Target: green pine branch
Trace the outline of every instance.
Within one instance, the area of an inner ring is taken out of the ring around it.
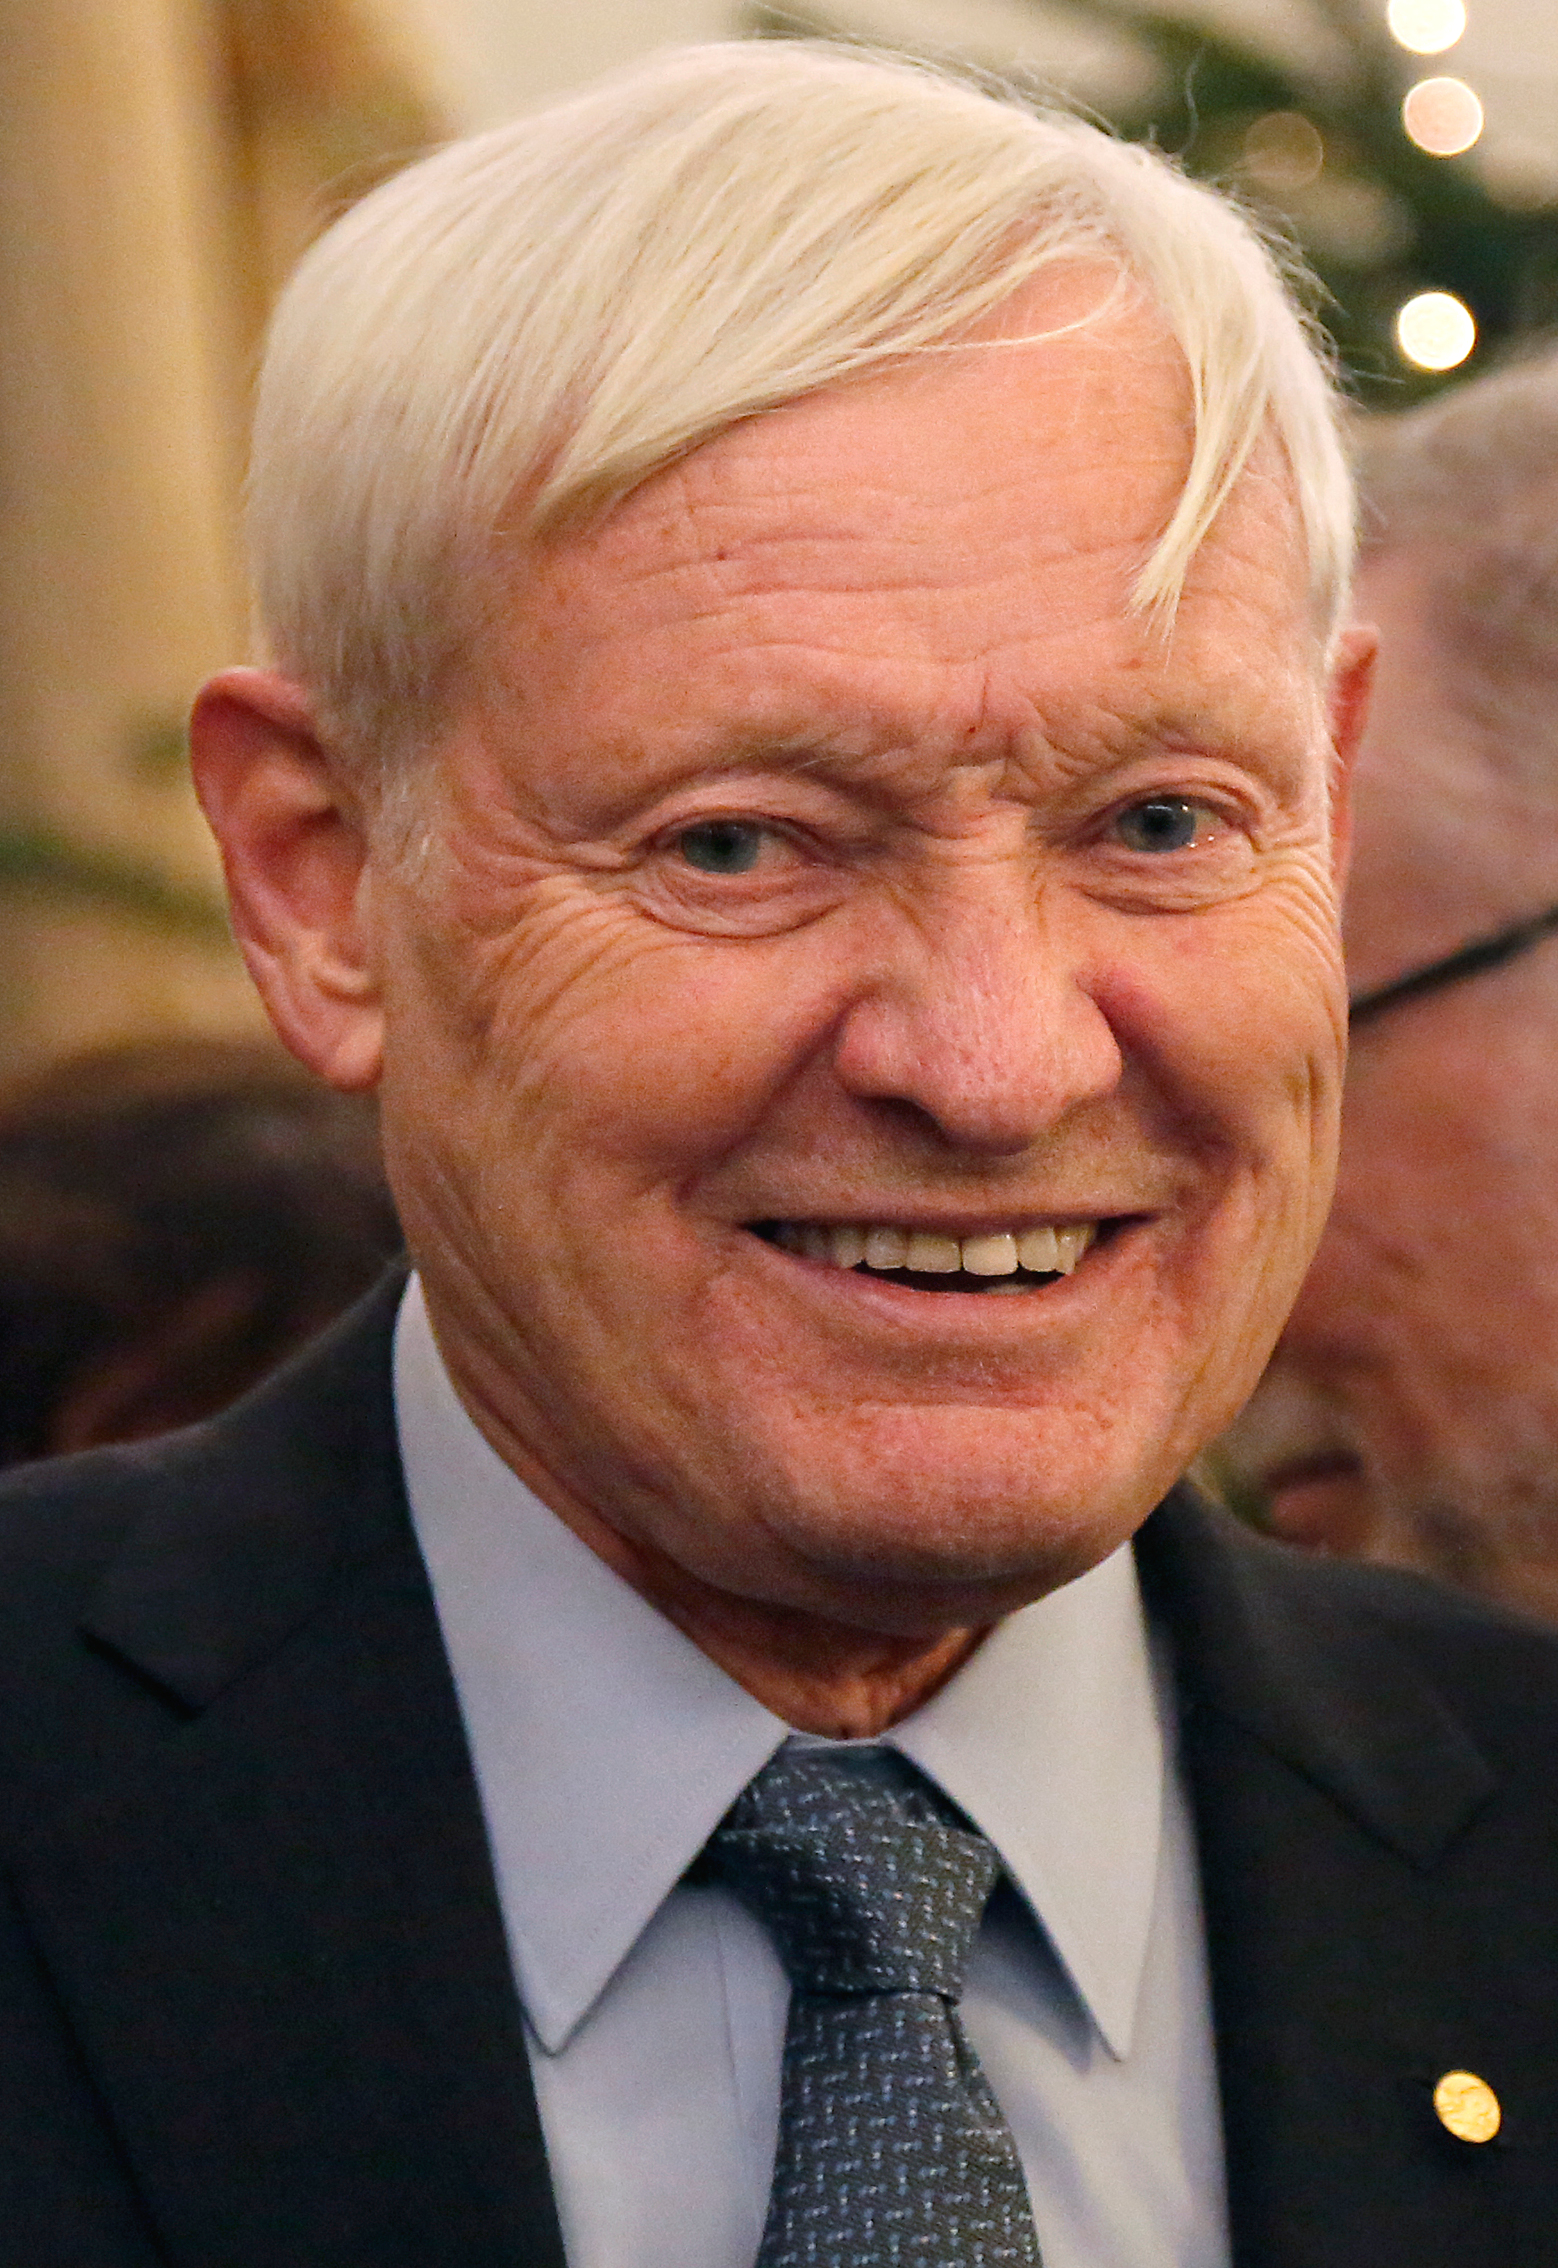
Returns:
[[[48,827],[0,827],[0,886],[27,886],[136,919],[166,934],[210,945],[231,943],[224,906],[216,896],[175,881],[150,865],[81,844]]]
[[[1479,330],[1478,360],[1533,332],[1558,325],[1558,214],[1513,208],[1491,193],[1472,158],[1433,158],[1410,141],[1401,119],[1401,98],[1420,65],[1394,46],[1379,15],[1354,0],[1316,0],[1344,52],[1343,68],[1307,68],[1221,25],[1163,12],[1138,0],[1044,0],[1045,6],[1127,38],[1155,64],[1153,90],[1144,100],[1116,105],[1108,121],[1128,138],[1152,140],[1196,173],[1229,185],[1302,249],[1328,297],[1320,312],[1365,397],[1405,402],[1443,382],[1402,365],[1390,335],[1396,308],[1415,291],[1434,287],[1454,292],[1471,308]],[[1255,120],[1273,112],[1298,112],[1318,131],[1325,147],[1325,186],[1360,190],[1383,220],[1374,246],[1358,231],[1353,244],[1325,218],[1321,198],[1262,192],[1240,165],[1244,134]],[[748,9],[747,28],[754,36],[851,38],[846,12],[758,5]],[[1035,61],[1042,62],[1042,37],[1036,8]]]

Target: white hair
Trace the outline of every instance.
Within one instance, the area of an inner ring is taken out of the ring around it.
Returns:
[[[1134,586],[1137,607],[1170,618],[1190,562],[1264,430],[1273,432],[1291,465],[1322,639],[1335,629],[1350,576],[1353,512],[1329,366],[1272,253],[1238,210],[1160,157],[1074,118],[931,68],[808,42],[734,42],[668,51],[543,112],[441,150],[374,191],[313,246],[279,304],[260,385],[249,500],[260,621],[275,660],[307,684],[344,751],[382,763],[428,737],[446,713],[511,545],[576,527],[732,424],[898,358],[949,346],[1048,265],[1103,260],[1158,307],[1184,353],[1193,404],[1194,444],[1181,496]]]

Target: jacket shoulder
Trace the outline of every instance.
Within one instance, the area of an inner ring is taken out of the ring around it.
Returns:
[[[1326,1709],[1340,1732],[1349,1721],[1361,1728],[1388,1714],[1389,1700],[1413,1686],[1482,1747],[1492,1762],[1552,1776],[1558,1797],[1558,1629],[1411,1573],[1318,1557],[1254,1533],[1190,1488],[1180,1487],[1153,1516],[1137,1544],[1144,1591],[1170,1634],[1188,1695],[1248,1718],[1254,1697],[1281,1691]]]
[[[0,1478],[0,1769],[13,1819],[34,1809],[38,1794],[110,1768],[121,1743],[168,1730],[192,1712],[187,1678],[156,1675],[159,1636],[204,1631],[206,1652],[239,1663],[326,1585],[332,1568],[361,1559],[401,1530],[402,1499],[388,1358],[401,1281],[398,1277],[381,1285],[319,1340],[231,1409],[200,1425],[140,1444],[96,1450],[18,1468]],[[114,1632],[127,1627],[144,1634],[144,1645],[117,1649]]]

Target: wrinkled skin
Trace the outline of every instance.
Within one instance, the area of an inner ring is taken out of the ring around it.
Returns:
[[[1231,1440],[1231,1454],[1271,1489],[1273,1525],[1313,1548],[1414,1568],[1558,1618],[1558,939],[1512,964],[1387,1010],[1358,1030],[1348,1071],[1336,1205],[1267,1381]],[[1355,781],[1356,843],[1345,921],[1348,966],[1360,991],[1541,909],[1558,896],[1552,811],[1532,803],[1529,764],[1500,761],[1500,737],[1522,730],[1520,716],[1472,718],[1430,633],[1427,594],[1433,559],[1389,552],[1360,576],[1358,605],[1382,630],[1378,677]]]
[[[798,403],[727,433],[522,568],[471,700],[441,750],[425,857],[399,866],[367,841],[297,689],[260,672],[219,679],[196,720],[205,799],[226,845],[241,934],[285,1038],[342,1084],[380,1081],[392,1178],[451,1375],[488,1439],[560,1516],[770,1705],[821,1730],[868,1730],[912,1706],[1000,1615],[1080,1573],[1118,1545],[1250,1389],[1302,1274],[1329,1197],[1342,1044],[1331,793],[1365,663],[1323,681],[1291,501],[1273,451],[1246,479],[1195,564],[1171,641],[1127,610],[1131,580],[1170,510],[1187,458],[1185,381],[1156,319],[1127,310],[1060,338],[941,357]],[[955,1234],[1101,1219],[1107,1232],[1074,1275],[1011,1297],[917,1288],[788,1254],[753,1231],[777,1220],[894,1224]],[[1098,278],[1043,278],[1007,327],[1047,327],[1097,302]],[[1138,813],[1148,798],[1184,807],[1183,842],[1142,848]],[[715,821],[744,869],[700,866]],[[309,833],[289,821],[310,764]]]

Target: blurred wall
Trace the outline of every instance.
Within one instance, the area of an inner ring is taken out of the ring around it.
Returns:
[[[6,98],[0,122],[0,1050],[0,1073],[102,1038],[164,1029],[253,1027],[260,1015],[222,922],[216,863],[183,768],[182,719],[201,676],[246,652],[246,606],[235,531],[243,430],[255,344],[274,285],[331,206],[326,183],[363,181],[443,128],[444,90],[402,0],[375,8],[349,0],[0,0]]]
[[[0,498],[0,805],[11,876],[0,900],[0,1048],[9,1061],[144,1022],[238,1018],[248,1009],[227,959],[200,935],[193,892],[211,890],[214,864],[188,792],[155,753],[200,671],[240,649],[243,606],[231,531],[238,461],[238,365],[232,307],[223,286],[226,210],[209,28],[197,0],[0,0],[7,97],[0,139]],[[119,865],[169,884],[166,919],[114,909],[107,880]],[[178,888],[192,895],[181,927]]]
[[[430,40],[440,43],[463,118],[471,127],[493,123],[660,45],[733,36],[739,28],[740,0],[570,0],[565,8],[550,0],[411,0]]]

